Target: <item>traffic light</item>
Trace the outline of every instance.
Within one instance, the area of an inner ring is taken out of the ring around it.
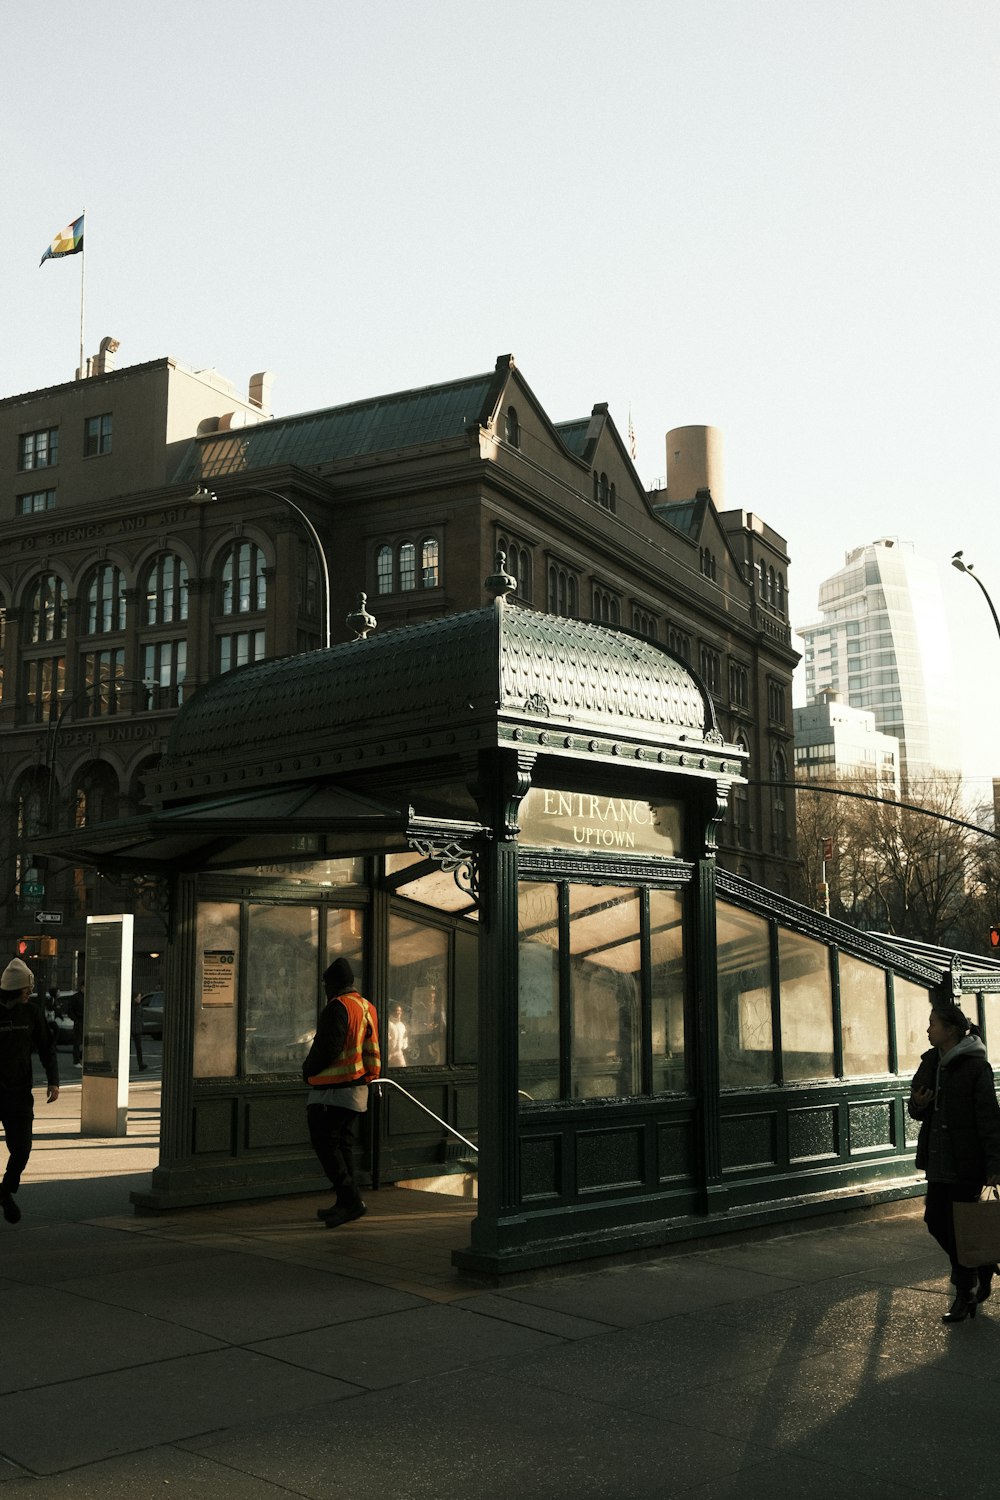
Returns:
[[[1000,927],[993,925],[989,931],[989,938],[991,949],[997,949],[1000,945]]]

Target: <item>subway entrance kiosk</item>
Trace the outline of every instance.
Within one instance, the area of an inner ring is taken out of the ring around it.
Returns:
[[[367,1160],[381,1183],[478,1176],[478,1202],[469,1245],[454,1247],[456,1265],[489,1278],[918,1192],[904,1098],[924,1040],[929,999],[948,979],[932,960],[847,929],[716,867],[715,834],[734,782],[746,774],[745,751],[719,734],[711,697],[685,664],[655,643],[622,630],[543,614],[513,604],[500,566],[484,608],[229,673],[202,687],[176,715],[167,754],[148,782],[149,813],[52,838],[50,848],[82,863],[159,878],[170,888],[161,1159],[136,1206],[146,1211],[324,1188],[308,1143],[300,1066],[322,1005],[321,973],[341,953],[378,1009],[386,1070],[430,1113],[389,1088],[374,1118]]]

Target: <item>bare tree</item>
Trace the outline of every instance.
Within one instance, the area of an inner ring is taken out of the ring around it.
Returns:
[[[995,914],[983,921],[991,900],[995,902],[1000,872],[1000,852],[988,829],[965,826],[976,820],[964,801],[961,776],[943,772],[912,788],[900,802],[884,796],[874,778],[854,777],[820,785],[802,780],[796,790],[798,837],[802,871],[800,899],[816,907],[823,906],[819,889],[824,839],[833,845],[826,866],[830,914],[851,925],[888,932],[966,951],[984,951]]]

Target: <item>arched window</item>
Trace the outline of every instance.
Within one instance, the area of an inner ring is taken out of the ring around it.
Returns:
[[[779,572],[776,576],[776,592],[774,602],[776,608],[780,614],[784,615],[785,611],[785,580],[783,575]]]
[[[225,553],[221,571],[221,608],[223,614],[230,615],[262,611],[266,605],[265,561],[263,552],[252,541],[242,540],[233,544]]]
[[[515,406],[509,406],[505,418],[505,441],[514,448],[519,448],[519,421]]]
[[[66,632],[66,595],[64,582],[53,573],[40,576],[31,592],[29,636],[32,643],[41,643],[62,640]]]
[[[151,563],[145,573],[142,587],[143,601],[144,625],[156,625],[186,621],[188,617],[188,568],[186,562],[174,554],[163,553]]]
[[[616,626],[620,623],[620,607],[617,598],[607,590],[595,586],[593,592],[593,619]]]
[[[376,567],[377,593],[381,595],[388,594],[393,591],[393,548],[388,545],[382,545],[378,550],[376,556]]]
[[[86,593],[87,606],[85,634],[98,634],[125,630],[126,618],[126,608],[122,576],[120,570],[112,564],[102,563],[92,571]]]
[[[768,568],[768,599],[774,605],[776,596],[776,588],[775,571],[773,567]]]
[[[577,582],[575,577],[564,568],[552,563],[549,568],[549,612],[564,617],[575,617],[577,612]]]
[[[506,570],[515,578],[517,586],[516,591],[517,596],[528,603],[532,598],[532,567],[531,556],[528,550],[522,547],[513,539],[498,534],[497,541],[497,550],[504,553]]]
[[[614,483],[612,482],[609,488],[609,509],[614,513],[616,509],[616,488]]]
[[[767,567],[764,559],[760,558],[758,566],[758,587],[760,598],[766,601],[768,596],[767,591]]]
[[[116,818],[118,814],[119,788],[117,778],[112,770],[104,763],[94,762],[87,766],[77,778],[73,793],[74,821],[76,827],[92,826]]]
[[[608,477],[606,473],[601,472],[598,485],[598,504],[603,508],[610,509],[610,494]]]
[[[416,550],[413,542],[405,542],[400,545],[399,552],[399,586],[402,591],[410,591],[416,587]]]
[[[435,538],[425,538],[421,545],[421,588],[437,588],[439,583],[439,544]]]

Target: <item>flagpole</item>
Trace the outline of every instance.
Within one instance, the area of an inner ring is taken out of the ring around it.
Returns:
[[[84,286],[86,249],[88,230],[85,223],[84,241],[81,253],[80,319],[80,346],[79,379],[85,378],[84,355],[85,344],[84,331]],[[85,217],[85,209],[81,217]]]

